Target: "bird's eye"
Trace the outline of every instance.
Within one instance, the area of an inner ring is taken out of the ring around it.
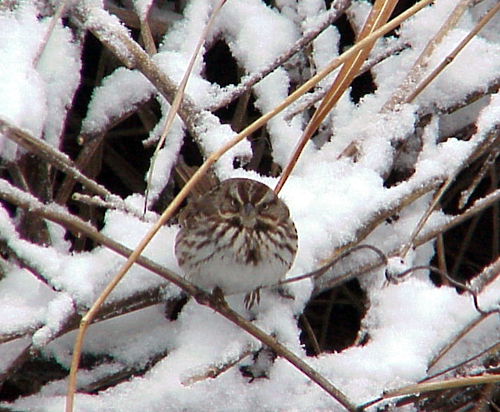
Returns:
[[[265,203],[261,205],[261,210],[268,210],[269,208],[269,203]]]
[[[238,205],[238,203],[236,199],[234,198],[231,199],[231,204],[233,207],[237,207]]]

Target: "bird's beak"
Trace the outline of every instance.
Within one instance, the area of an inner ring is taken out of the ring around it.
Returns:
[[[252,204],[248,203],[245,203],[243,207],[243,211],[245,215],[245,216],[249,216],[252,212],[254,210],[254,206]]]
[[[255,226],[256,222],[256,219],[255,208],[252,204],[248,203],[247,203],[243,205],[242,212],[241,221],[243,225],[247,228],[251,229]]]

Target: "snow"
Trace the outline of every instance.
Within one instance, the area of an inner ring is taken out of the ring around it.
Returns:
[[[452,102],[459,101],[460,97],[471,93],[475,90],[486,88],[491,80],[491,73],[500,71],[500,63],[495,59],[489,57],[500,53],[500,45],[491,43],[480,37],[475,37],[464,49],[446,69],[446,75],[442,75],[437,77],[433,86],[423,93],[421,99],[432,100],[439,100],[440,107],[444,108],[450,106]],[[438,48],[430,60],[431,67],[437,64],[444,59],[461,40],[468,34],[468,30],[462,29],[455,29],[450,32],[443,42]],[[478,61],[484,62],[475,71],[475,76],[468,76],[470,69],[470,65]]]
[[[287,47],[291,46],[298,36],[297,30],[288,19],[258,0],[243,0],[237,3],[228,2],[221,11],[218,22],[223,28],[219,28],[225,35],[233,56],[251,73],[264,67],[285,51]],[[255,31],[255,27],[260,28]],[[269,41],[270,37],[274,41]]]
[[[151,0],[134,0],[133,2],[134,8],[136,11],[141,20],[145,20],[147,16],[148,12],[152,5],[153,1]]]
[[[499,73],[500,37],[492,28],[466,48],[413,104],[400,107],[396,113],[380,113],[381,108],[405,76],[419,53],[447,16],[455,1],[441,0],[401,26],[398,34],[413,46],[383,62],[374,70],[377,91],[354,105],[345,94],[328,120],[334,134],[327,142],[309,142],[280,196],[288,204],[299,234],[299,252],[288,278],[310,272],[332,256],[334,250],[351,242],[382,211],[391,210],[408,195],[438,179],[452,178],[500,120],[500,98],[498,93],[465,114],[477,124],[477,132],[468,142],[452,138],[440,143],[443,130],[453,130],[452,121],[435,118],[423,130],[423,147],[411,178],[389,189],[383,182],[394,153],[394,144],[412,135],[421,108],[446,108],[470,92],[486,87]],[[90,326],[83,351],[112,359],[93,369],[79,372],[78,382],[85,385],[126,368],[144,368],[150,359],[162,354],[161,359],[142,376],[135,376],[96,395],[76,394],[77,411],[151,411],[155,410],[272,411],[343,410],[338,403],[281,357],[269,366],[268,378],[249,383],[237,367],[252,364],[251,355],[215,378],[202,378],[208,370],[239,358],[248,351],[260,349],[260,342],[209,308],[189,300],[176,321],[165,320],[163,303]],[[323,374],[356,404],[376,399],[385,390],[415,383],[427,376],[430,363],[447,342],[479,317],[469,293],[458,294],[454,288],[431,284],[426,271],[415,272],[396,283],[387,283],[385,267],[367,274],[359,280],[369,302],[361,333],[369,337],[366,344],[312,358],[305,355],[297,320],[314,291],[310,278],[285,286],[295,298],[291,300],[264,289],[261,304],[247,311],[240,295],[227,297],[230,305]],[[38,276],[14,260],[5,264],[0,283],[0,371],[5,371],[24,348],[30,344],[65,367],[69,367],[76,332],[57,337],[68,318],[89,308],[126,259],[100,245],[88,252],[72,252],[60,225],[49,224],[52,246],[39,246],[22,239],[15,230],[15,218],[2,206],[0,210],[0,240],[19,258],[27,262]],[[57,147],[68,108],[80,79],[80,44],[71,37],[69,29],[58,25],[37,66],[32,63],[49,22],[37,17],[35,4],[25,0],[13,11],[0,11],[0,96],[0,116]],[[266,67],[299,38],[299,34],[312,27],[323,3],[280,1],[274,9],[257,0],[229,1],[223,8],[208,38],[224,37],[237,61],[250,75]],[[95,89],[81,133],[95,135],[133,106],[154,96],[161,104],[162,118],[147,141],[156,141],[161,133],[169,106],[140,72],[118,67]],[[435,253],[432,241],[398,256],[432,201],[432,193],[427,193],[399,212],[397,221],[381,224],[362,241],[390,255],[388,270],[395,275],[418,265],[428,265]],[[188,4],[183,18],[170,29],[153,61],[170,77],[178,83],[216,0],[192,0]],[[159,217],[151,211],[141,219],[144,196],[135,194],[124,200],[131,212],[108,210],[101,233],[133,250]],[[178,288],[136,264],[109,297],[109,303],[130,297],[135,293],[160,289],[167,299],[179,296]],[[301,115],[288,122],[280,114],[267,124],[276,163],[285,165],[304,127]],[[291,75],[281,67],[254,87],[255,106],[263,113],[272,109],[290,93]],[[177,158],[185,131],[177,119],[156,161],[151,196],[159,195]],[[16,400],[11,406],[17,410],[53,412],[63,409],[67,380],[48,383],[39,393]],[[436,369],[455,364],[484,347],[486,337],[497,336],[500,327],[493,316],[476,328],[437,365]],[[204,155],[213,153],[237,135],[210,113],[202,112],[195,130]],[[164,225],[142,254],[175,273],[180,273],[173,251],[178,225]],[[234,159],[251,155],[251,145],[246,139],[223,155],[213,167],[220,179],[239,176],[257,179],[273,187],[278,180],[234,167]],[[185,91],[198,108],[208,107],[223,92],[203,78],[203,59],[199,59]],[[103,31],[118,45],[117,34],[129,35],[125,28],[98,5],[85,2],[91,16],[85,25]],[[331,27],[314,42],[311,58],[318,70],[338,54],[339,33]],[[433,67],[462,39],[481,13],[470,11],[438,48],[428,63]],[[500,281],[494,281],[480,295],[481,307],[497,310]],[[363,251],[335,266],[330,276],[368,262],[373,253]],[[16,160],[20,149],[0,135],[0,155],[4,161]],[[425,224],[422,233],[434,229],[450,218],[436,210]],[[367,13],[368,3],[358,1],[352,11],[357,22]],[[340,157],[348,144],[356,140],[357,158]],[[144,14],[152,2],[133,1],[139,14]]]
[[[89,106],[87,115],[82,125],[82,129],[81,133],[84,135],[96,134],[103,131],[104,126],[108,124],[109,119],[119,118],[123,114],[131,107],[149,99],[154,92],[154,88],[150,82],[139,72],[123,68],[119,68],[111,74],[103,79],[102,84],[94,90],[91,102]],[[122,91],[116,94],[116,90]]]
[[[54,339],[56,334],[62,330],[66,321],[74,311],[73,301],[70,295],[62,293],[59,293],[56,298],[55,298],[49,302],[45,315],[44,326],[34,334],[32,340],[35,347],[40,348],[48,344],[50,340]]]
[[[12,11],[6,11],[0,15],[0,93],[3,97],[0,102],[0,116],[25,129],[35,136],[44,138],[49,143],[57,147],[66,115],[66,111],[71,104],[73,96],[80,80],[79,72],[81,64],[79,58],[79,45],[72,38],[70,30],[57,25],[38,63],[35,60],[40,50],[50,19],[37,19],[35,6],[29,2],[23,2],[20,6]],[[0,136],[0,153],[3,159],[15,161],[19,151],[16,145]],[[51,61],[58,61],[57,65],[51,64]]]
[[[152,159],[152,164],[153,170],[149,192],[150,199],[155,199],[161,192],[168,181],[170,176],[170,172],[175,164],[182,144],[184,135],[182,126],[180,120],[176,119],[173,123],[163,146],[159,151],[156,159]],[[166,118],[170,105],[162,98],[162,119],[151,132],[147,142],[151,141],[158,142],[164,131]]]
[[[48,293],[43,290],[43,286],[33,280],[33,276],[26,271],[18,269],[10,272],[8,277],[2,281],[0,307],[0,315],[2,320],[1,331],[2,334],[9,334],[24,330],[28,328],[36,328],[42,323],[45,313],[45,309],[41,304],[42,302],[46,303],[49,299]]]

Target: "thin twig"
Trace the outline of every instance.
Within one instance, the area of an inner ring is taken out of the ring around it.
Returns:
[[[12,361],[5,367],[3,367],[0,373],[0,387],[2,387],[4,382],[22,366],[30,357],[32,353],[32,344],[28,343]]]
[[[86,131],[84,125],[80,134],[76,140],[83,147],[74,163],[76,168],[84,173],[89,162],[93,159],[96,152],[101,146],[107,133],[113,128],[133,114],[144,104],[151,99],[151,95],[141,95],[138,100],[128,103],[127,107],[121,112],[119,116],[113,118],[109,118],[107,123],[97,130]],[[76,181],[70,175],[65,177],[56,194],[55,199],[56,203],[65,205],[70,197]],[[85,120],[82,124],[85,125]]]
[[[31,153],[36,155],[44,160],[48,163],[70,176],[74,179],[79,182],[89,190],[105,198],[120,199],[113,195],[104,187],[98,184],[94,181],[88,178],[79,171],[69,157],[56,149],[41,139],[36,138],[27,132],[19,128],[0,118],[0,133],[17,144],[23,147]]]
[[[40,59],[44,52],[52,34],[57,24],[67,10],[69,5],[69,0],[62,0],[57,6],[56,12],[52,17],[43,39],[39,46],[39,47],[35,56],[33,59],[33,66],[35,67],[39,64]]]
[[[488,130],[478,132],[475,136],[477,140],[470,150],[467,156],[456,166],[454,170],[450,171],[440,188],[436,192],[429,206],[415,227],[408,242],[401,248],[401,256],[404,257],[412,247],[414,242],[418,235],[441,200],[442,196],[448,189],[462,170],[466,167],[476,158],[497,143],[499,137],[498,134],[498,123],[494,123],[490,125]]]
[[[242,360],[255,352],[252,348],[246,348],[238,354],[230,359],[226,360],[222,363],[216,363],[209,365],[205,367],[203,372],[194,374],[187,377],[182,378],[181,383],[182,385],[187,386],[191,385],[197,382],[205,380],[210,378],[213,379],[217,377],[242,361]]]
[[[421,182],[415,185],[415,189],[379,207],[373,215],[367,218],[362,226],[357,228],[352,240],[337,249],[333,254],[321,262],[324,264],[330,261],[336,256],[358,244],[362,241],[380,225],[380,223],[394,215],[401,210],[426,194],[435,190],[441,186],[442,182],[439,178],[432,178],[425,182]]]
[[[490,9],[481,19],[476,25],[455,48],[452,52],[448,54],[444,60],[423,79],[408,96],[404,102],[412,102],[437,76],[439,74],[450,64],[463,49],[478,33],[491,19],[500,9],[500,3],[498,3]],[[472,0],[462,0],[466,3]]]
[[[458,101],[448,102],[449,101],[437,102],[433,102],[428,106],[423,105],[419,110],[420,118],[428,114],[443,115],[454,113],[461,109],[469,106],[486,96],[490,96],[496,93],[500,90],[500,76],[498,77],[494,77],[489,83],[478,85],[476,89],[470,92],[464,96],[460,97]]]
[[[320,34],[343,14],[350,4],[352,0],[337,0],[332,3],[330,10],[329,10],[321,16],[322,20],[317,27],[309,30],[291,47],[266,68],[260,72],[251,75],[245,76],[240,84],[235,87],[231,87],[227,91],[223,91],[218,99],[206,108],[212,112],[228,105],[234,100],[252,88],[256,84],[277,68],[282,65],[294,55],[302,50]]]
[[[409,44],[404,41],[398,39],[393,42],[380,53],[366,61],[355,75],[355,79],[373,69],[378,64],[385,60],[389,57],[408,48]],[[313,106],[313,105],[325,97],[328,89],[319,88],[319,89],[303,96],[287,111],[284,117],[284,120],[289,121],[294,117]]]
[[[500,381],[500,375],[494,374],[483,374],[485,375],[478,376],[454,378],[436,382],[430,382],[422,381],[422,382],[397,389],[385,391],[381,396],[365,403],[359,406],[360,410],[363,410],[385,400],[395,397],[404,396],[429,392],[475,385],[480,385],[488,383]]]
[[[499,189],[484,198],[478,200],[468,209],[463,213],[450,219],[446,222],[419,236],[414,240],[413,245],[416,248],[430,241],[445,232],[471,218],[481,211],[490,207],[500,200],[500,189]],[[316,295],[322,291],[342,284],[351,279],[361,276],[385,265],[389,257],[399,256],[400,252],[398,248],[387,254],[387,258],[381,259],[380,257],[373,261],[363,265],[361,267],[338,274],[333,278],[324,283],[317,282],[313,295]],[[483,270],[482,274],[474,280],[474,288],[479,292],[497,276],[500,272],[500,259],[497,259],[495,262]],[[349,246],[357,242],[352,242],[340,249],[343,250]],[[341,252],[336,250],[334,256]]]
[[[438,262],[438,266],[440,270],[447,272],[447,266],[446,261],[445,248],[443,236],[442,234],[441,234],[437,236],[436,241],[436,253]],[[442,278],[443,284],[447,284],[446,280]]]
[[[442,41],[446,35],[458,22],[467,9],[471,0],[460,0],[450,15],[433,38],[428,42],[405,79],[382,108],[382,112],[389,112],[394,110],[399,105],[412,100],[408,96],[422,77],[428,65],[430,57],[436,48]]]
[[[194,65],[207,36],[208,32],[224,4],[225,4],[226,0],[220,0],[211,14],[209,19],[191,55],[191,58],[185,71],[182,79],[179,85],[166,117],[164,129],[152,157],[151,166],[148,175],[148,181],[144,205],[144,213],[146,213],[149,189],[151,187],[155,163],[159,152],[165,141],[180,107],[186,86],[193,69]]]
[[[387,264],[387,258],[383,252],[375,246],[369,245],[358,245],[352,247],[337,254],[329,261],[325,263],[320,267],[316,269],[311,272],[298,276],[293,277],[280,281],[277,285],[282,285],[295,282],[306,279],[313,279],[317,280],[333,267],[335,264],[344,259],[353,253],[365,249],[369,249],[376,253],[381,261],[385,264]],[[263,288],[268,287],[264,286]]]
[[[459,201],[458,208],[461,209],[466,205],[469,199],[472,194],[476,189],[480,182],[484,179],[485,175],[489,172],[492,165],[494,165],[497,159],[500,154],[500,146],[494,146],[478,172],[471,183],[468,188],[461,193]]]
[[[404,258],[414,244],[415,240],[434,211],[441,200],[442,196],[449,187],[458,173],[458,167],[453,174],[444,182],[434,195],[434,196],[430,204],[427,208],[426,211],[417,224],[414,229],[410,237],[410,240],[402,247],[400,256]]]
[[[479,199],[470,207],[460,215],[454,216],[445,223],[420,236],[414,241],[414,247],[417,247],[436,237],[438,234],[443,233],[471,218],[479,213],[483,210],[488,208],[500,201],[500,189],[497,189],[496,191],[484,197]]]
[[[319,344],[313,329],[310,323],[305,314],[301,314],[300,317],[300,321],[311,342],[311,345],[314,350],[314,354],[316,355],[320,355],[322,353],[321,348]]]
[[[220,304],[220,302],[215,302],[209,301],[209,306],[228,319],[262,342],[264,345],[268,346],[280,356],[288,360],[298,369],[327,392],[343,406],[349,411],[355,412],[359,409],[341,392],[322,375],[317,372],[299,357],[289,350],[272,336],[263,332],[263,331],[237,313],[231,310],[227,304]]]
[[[397,389],[386,391],[383,395],[384,399],[401,396],[415,394],[419,394],[433,391],[465,387],[465,386],[480,385],[488,383],[493,383],[500,382],[500,375],[492,374],[486,374],[481,376],[455,378],[437,382],[433,382],[410,385]]]
[[[491,312],[481,316],[475,319],[463,328],[460,331],[456,336],[443,347],[440,350],[437,355],[433,357],[429,364],[428,369],[430,369],[436,365],[451,349],[473,329],[489,317],[495,313]],[[440,376],[453,370],[455,370],[477,358],[482,355],[476,355],[472,357],[459,363],[434,374],[430,376],[423,380],[424,381],[430,380]],[[494,348],[500,345],[498,342],[492,346],[484,351],[482,353],[487,353]]]
[[[120,202],[110,201],[106,201],[99,197],[95,196],[91,196],[77,192],[72,195],[72,200],[94,207],[98,207],[110,210],[118,210],[123,211],[136,218],[140,220],[145,221],[151,222],[156,219],[157,215],[151,212],[150,214],[145,215],[138,209],[129,208],[124,207],[124,203]]]
[[[324,98],[305,128],[286,165],[274,190],[278,194],[291,173],[307,143],[320,126],[323,121],[351,83],[357,73],[373,47],[377,39],[373,39],[371,42],[367,42],[364,47],[359,49],[356,53],[351,54],[345,62]],[[390,16],[397,2],[396,0],[376,0],[359,36],[358,43],[370,37],[378,28],[386,23]]]
[[[152,4],[152,1],[147,7],[147,9],[143,15],[138,16],[140,21],[141,36],[144,43],[144,47],[147,53],[151,56],[157,53],[157,49],[154,41],[151,29],[149,23],[149,16]]]
[[[386,277],[389,282],[394,283],[398,283],[400,279],[404,279],[408,275],[416,271],[421,270],[425,270],[437,273],[448,281],[452,286],[465,290],[472,296],[474,305],[476,310],[482,315],[486,315],[494,312],[498,312],[498,310],[486,311],[482,309],[479,305],[478,298],[478,293],[472,288],[467,285],[456,280],[449,276],[447,272],[443,271],[436,267],[428,265],[418,265],[410,268],[401,273],[394,275],[386,271]]]
[[[473,241],[474,232],[477,226],[482,215],[482,213],[478,213],[478,214],[474,216],[468,227],[465,235],[460,240],[460,246],[458,252],[454,253],[454,263],[450,273],[451,277],[455,277],[459,272],[460,267],[463,262],[464,256],[465,256]]]
[[[76,383],[76,372],[78,368],[80,354],[84,336],[87,329],[99,307],[124,276],[128,270],[137,259],[151,239],[159,229],[172,215],[178,208],[196,183],[223,154],[247,136],[252,133],[285,108],[294,100],[311,88],[333,70],[372,41],[398,26],[401,22],[432,2],[432,0],[422,0],[417,4],[365,38],[329,64],[327,68],[312,78],[272,110],[250,125],[215,152],[211,154],[195,173],[191,179],[183,188],[162,215],[157,223],[151,229],[141,241],[122,268],[104,291],[91,309],[82,320],[82,326],[79,332],[75,346],[68,386],[67,411],[72,411]],[[122,33],[110,33],[100,26],[92,28],[99,34],[104,29],[103,37],[113,50],[118,46],[108,38],[117,38],[117,42],[129,45],[128,50],[133,52],[135,57],[140,57],[133,62],[139,67],[147,67],[153,64],[139,47],[129,37]],[[156,86],[157,79],[154,75],[150,79]],[[123,58],[123,54],[121,50],[116,54]],[[156,73],[157,68],[153,71],[147,73]],[[164,77],[160,71],[159,76]],[[160,81],[159,86],[164,87]]]
[[[500,214],[499,212],[500,208],[498,204],[494,204],[491,211],[492,227],[492,249],[491,254],[493,259],[500,254]],[[490,191],[493,192],[498,186],[498,177],[495,165],[491,165],[490,170]]]
[[[77,10],[80,14],[76,15],[84,24],[99,40],[105,46],[130,69],[137,69],[148,79],[171,104],[177,91],[177,85],[169,79],[159,67],[150,57],[130,36],[125,29],[121,30],[117,30],[115,25],[109,25],[103,24],[104,19],[100,16],[94,20],[93,13],[106,13],[104,10],[93,8],[88,9],[82,8]],[[192,136],[198,136],[197,125],[201,122],[202,114],[196,107],[194,103],[188,96],[184,95],[178,110],[179,117],[181,117]]]

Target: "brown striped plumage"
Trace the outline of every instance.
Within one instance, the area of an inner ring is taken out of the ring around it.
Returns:
[[[226,294],[241,293],[251,293],[261,287],[275,284],[283,278],[293,263],[297,250],[297,234],[294,223],[290,218],[288,208],[268,186],[250,179],[237,178],[227,180],[189,204],[180,216],[181,229],[176,237],[175,252],[179,264],[188,279],[203,289],[211,292],[216,286]]]

